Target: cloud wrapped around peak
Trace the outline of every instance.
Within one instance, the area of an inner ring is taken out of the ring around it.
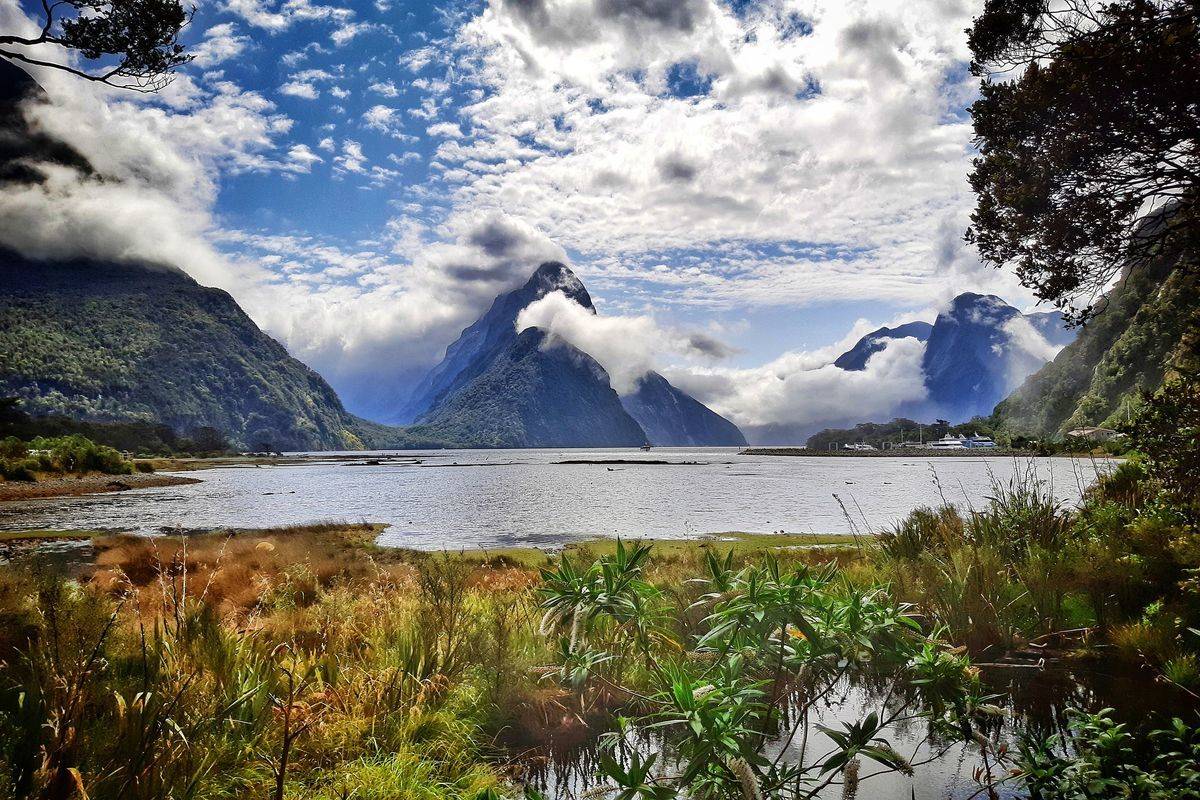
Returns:
[[[669,357],[710,360],[728,357],[732,352],[729,347],[714,338],[701,333],[690,333],[662,326],[649,316],[609,316],[594,314],[558,290],[532,303],[519,313],[516,324],[518,332],[534,326],[549,333],[549,342],[564,341],[593,357],[609,374],[612,387],[622,396],[635,391],[639,379],[647,373],[658,368]]]
[[[831,362],[843,345],[812,351],[789,352],[760,367],[747,368],[673,369],[665,373],[673,383],[745,428],[768,427],[799,430],[887,417],[904,404],[921,402],[927,395],[921,363],[926,345],[913,337],[886,341],[884,348],[871,357],[863,371],[846,371],[833,366]]]

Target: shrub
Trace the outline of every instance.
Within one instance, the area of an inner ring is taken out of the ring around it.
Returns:
[[[1069,734],[1057,734],[1043,740],[1027,735],[1021,741],[1017,763],[1018,774],[1034,800],[1065,800],[1079,798],[1094,800],[1141,798],[1148,800],[1200,797],[1200,728],[1175,719],[1168,728],[1152,731],[1147,737],[1138,737],[1124,725],[1111,720],[1111,708],[1095,714],[1069,712]]]
[[[0,440],[0,459],[9,460],[22,460],[28,456],[28,449],[25,443],[13,435]]]
[[[1184,375],[1165,383],[1156,394],[1144,397],[1142,407],[1128,430],[1134,446],[1145,455],[1147,470],[1163,487],[1168,498],[1185,512],[1192,522],[1200,522],[1200,376]]]
[[[30,449],[43,451],[52,470],[71,473],[101,472],[107,474],[130,474],[133,470],[132,464],[113,448],[96,444],[82,435],[75,434],[51,439],[39,437],[31,442]]]

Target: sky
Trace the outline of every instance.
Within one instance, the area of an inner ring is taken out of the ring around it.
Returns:
[[[973,152],[968,107],[978,91],[968,72],[965,30],[981,5],[971,0],[494,0],[451,1],[200,0],[184,38],[195,58],[158,96],[108,89],[49,71],[36,73],[52,101],[26,111],[33,122],[77,147],[109,181],[58,170],[41,186],[0,196],[0,243],[43,258],[77,255],[164,261],[232,294],[256,322],[332,383],[352,411],[387,420],[415,382],[498,293],[519,285],[543,259],[566,260],[586,284],[613,337],[629,345],[603,363],[615,374],[632,363],[656,369],[743,425],[767,425],[819,420],[853,397],[868,414],[887,397],[920,394],[911,372],[920,350],[900,344],[867,376],[833,376],[825,367],[860,334],[881,324],[925,318],[962,290],[992,292],[1025,309],[1032,299],[1009,274],[986,267],[961,240],[974,201],[966,181]],[[0,27],[28,28],[41,3],[0,0]],[[573,331],[571,309],[539,308],[539,318]]]

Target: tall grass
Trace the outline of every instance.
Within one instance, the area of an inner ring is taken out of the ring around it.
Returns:
[[[1129,460],[1101,478],[1076,509],[1062,508],[1047,485],[1026,469],[1006,483],[995,482],[985,507],[964,512],[950,505],[919,509],[879,536],[879,548],[871,568],[858,571],[869,581],[887,581],[899,598],[915,604],[975,653],[1008,651],[1048,641],[1063,633],[1101,635],[1123,655],[1162,664],[1176,658],[1173,671],[1190,681],[1188,650],[1200,647],[1200,638],[1188,645],[1188,623],[1200,610],[1200,591],[1190,576],[1200,575],[1200,538],[1178,513],[1159,501],[1154,482],[1137,460]]]

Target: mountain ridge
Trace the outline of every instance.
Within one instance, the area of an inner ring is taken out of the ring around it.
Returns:
[[[398,417],[413,417],[415,430],[487,446],[634,446],[646,443],[661,445],[745,445],[745,440],[736,426],[653,372],[642,377],[626,397],[617,396],[606,371],[587,354],[539,327],[518,332],[515,325],[521,310],[557,290],[593,314],[597,313],[587,289],[568,267],[560,262],[543,262],[521,287],[496,297],[488,310],[447,347],[446,354],[419,385]],[[570,393],[586,399],[594,413],[593,431],[579,423]],[[564,354],[589,367],[585,370],[570,369],[562,360]],[[564,431],[554,431],[545,423],[554,417],[563,421]],[[536,331],[538,348],[530,351],[528,331]],[[550,385],[559,379],[571,387],[571,393]],[[638,429],[636,437],[630,435],[630,423]],[[506,381],[497,381],[496,374],[504,374]]]

